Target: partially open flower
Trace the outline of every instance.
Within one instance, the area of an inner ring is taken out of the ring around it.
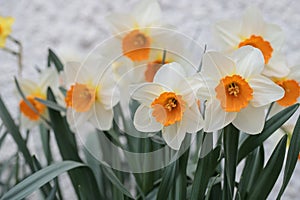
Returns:
[[[290,106],[298,102],[299,102],[300,92],[300,66],[295,66],[293,67],[292,67],[290,71],[291,71],[288,75],[282,78],[274,78],[275,83],[277,84],[284,89],[285,93],[284,92],[284,97],[276,101],[279,105],[285,107]]]
[[[112,127],[113,113],[112,108],[118,103],[119,99],[118,91],[112,77],[111,67],[106,69],[104,63],[90,63],[85,66],[82,66],[78,63],[72,62],[74,63],[67,63],[65,70],[66,81],[68,89],[66,94],[65,101],[67,108],[67,119],[73,129],[90,120],[93,126],[101,130],[108,130]]]
[[[230,20],[218,22],[215,26],[215,33],[218,44],[223,50],[228,51],[232,51],[241,47],[248,45],[252,46],[260,50],[263,56],[265,66],[263,71],[264,75],[271,77],[272,76],[281,77],[287,75],[289,72],[289,68],[288,68],[284,57],[280,51],[284,41],[284,37],[283,32],[279,26],[265,22],[261,13],[257,8],[249,7],[245,12],[241,20]]]
[[[219,130],[231,122],[240,130],[250,134],[254,134],[258,133],[263,129],[265,114],[265,106],[272,102],[282,98],[284,92],[282,88],[275,84],[269,79],[261,75],[264,61],[262,53],[257,49],[250,46],[245,46],[237,50],[231,58],[227,57],[220,53],[214,52],[209,52],[204,55],[203,60],[203,67],[201,72],[203,85],[199,90],[199,95],[207,100],[205,115],[205,131],[209,132]]]
[[[13,25],[14,19],[11,17],[1,17],[0,15],[0,48],[6,47],[5,46],[7,36],[9,36],[12,30],[11,29],[12,23]]]
[[[58,88],[58,74],[56,70],[51,68],[46,68],[40,75],[39,79],[36,83],[30,79],[26,79],[22,78],[18,79],[19,85],[27,100],[31,105],[28,105],[24,99],[20,100],[19,105],[20,110],[21,114],[21,126],[25,128],[31,128],[40,123],[43,117],[48,118],[47,109],[45,105],[35,99],[37,98],[46,100],[47,88],[50,87],[54,90]]]
[[[184,74],[184,71],[180,65],[176,63],[171,63],[165,65],[159,69],[154,78],[152,83],[144,83],[138,86],[134,91],[131,98],[138,100],[141,104],[136,111],[134,118],[134,124],[137,130],[144,132],[156,132],[162,130],[162,135],[167,144],[173,149],[178,150],[185,136],[186,132],[194,133],[200,130],[203,126],[203,121],[197,102],[193,87],[189,83],[189,81]]]

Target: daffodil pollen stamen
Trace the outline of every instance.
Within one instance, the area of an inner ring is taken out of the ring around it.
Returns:
[[[297,101],[297,100],[300,96],[300,87],[298,82],[290,79],[291,80],[284,80],[276,81],[276,85],[277,84],[282,87],[285,91],[284,97],[277,101],[278,104],[285,107],[290,106],[298,102]]]
[[[267,41],[262,38],[264,37],[253,35],[251,35],[250,38],[243,40],[245,41],[240,42],[238,46],[239,48],[243,46],[250,45],[256,48],[260,49],[261,53],[262,52],[265,62],[265,64],[268,64],[269,61],[272,56],[273,50],[272,46],[271,46],[270,42]]]
[[[178,95],[173,92],[164,92],[157,98],[152,102],[151,106],[153,109],[152,115],[156,118],[157,121],[165,126],[168,126],[173,124],[181,120],[185,109],[185,103],[183,100],[181,95]]]
[[[76,83],[76,84],[71,86],[66,95],[65,100],[67,107],[71,107],[78,112],[85,112],[89,110],[95,101],[96,99],[96,89],[86,84],[85,84]]]
[[[220,82],[216,88],[215,87],[216,95],[217,99],[220,101],[222,109],[226,111],[227,112],[238,112],[243,108],[247,107],[249,103],[249,102],[253,97],[253,90],[245,79],[244,79],[239,75],[235,75],[231,76],[227,76],[221,79]]]
[[[35,99],[35,98],[39,98],[44,99],[46,98],[41,95],[31,95],[26,97],[27,101],[32,105],[35,110],[34,110],[23,100],[20,101],[19,105],[21,113],[22,113],[28,118],[33,121],[36,121],[40,119],[40,115],[41,115],[45,112],[46,108],[46,106]]]
[[[144,33],[143,33],[138,30],[133,30],[124,37],[122,42],[122,46],[123,54],[129,58],[133,61],[141,61],[149,59],[150,51],[151,38]]]

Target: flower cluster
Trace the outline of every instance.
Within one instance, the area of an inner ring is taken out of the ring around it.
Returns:
[[[280,106],[289,106],[298,102],[300,94],[300,66],[289,68],[281,51],[284,41],[283,31],[278,26],[265,22],[260,12],[255,8],[248,8],[241,20],[221,21],[214,26],[214,33],[220,52],[213,51],[205,52],[202,56],[198,54],[201,50],[191,49],[176,33],[173,27],[163,22],[161,9],[157,1],[142,0],[133,10],[130,14],[110,14],[106,19],[112,26],[115,33],[113,45],[113,54],[119,57],[112,62],[108,62],[103,58],[94,61],[81,64],[77,63],[68,63],[61,75],[64,80],[65,95],[63,98],[67,119],[73,129],[89,121],[96,128],[100,130],[108,130],[112,128],[114,114],[112,109],[119,103],[124,106],[131,99],[139,102],[139,106],[134,114],[133,123],[137,130],[143,132],[160,132],[167,145],[173,149],[178,150],[187,133],[196,133],[202,129],[206,132],[218,131],[231,123],[241,131],[250,134],[259,134],[263,129],[267,111],[271,103],[275,102]],[[37,85],[30,81],[20,80],[21,87],[34,110],[24,100],[20,100],[20,108],[22,115],[29,121],[37,123],[41,116],[47,117],[45,110],[45,106],[34,98],[46,99],[46,87],[58,88],[58,78],[58,74],[52,71],[46,71],[41,74],[42,79]],[[10,22],[5,22],[0,18],[0,35],[3,40],[9,33]],[[113,58],[112,51],[106,49],[103,54],[106,58]],[[119,81],[125,77],[126,81]]]

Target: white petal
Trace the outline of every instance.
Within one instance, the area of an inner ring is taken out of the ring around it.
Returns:
[[[93,112],[93,116],[90,119],[90,121],[97,129],[102,130],[109,130],[112,126],[113,114],[113,110],[111,109],[105,109],[104,105],[101,104],[96,102],[94,105],[92,112]]]
[[[300,65],[295,66],[291,67],[290,71],[292,72],[288,75],[289,80],[290,79],[292,79],[298,82],[299,84],[300,82]]]
[[[233,57],[236,63],[236,73],[240,75],[244,78],[246,79],[252,75],[255,74],[260,74],[262,71],[264,67],[264,58],[260,50],[251,46],[245,46],[238,49],[238,50],[234,52]]]
[[[228,57],[218,52],[207,52],[209,53],[205,53],[203,57],[203,62],[202,71],[203,76],[211,77],[213,80],[217,80],[218,81],[225,76],[233,74],[235,70],[235,62]]]
[[[247,107],[238,112],[236,118],[232,121],[233,125],[243,132],[251,134],[257,134],[261,132],[264,126],[265,118],[265,108],[267,107],[253,107],[250,105],[247,106]]]
[[[262,35],[264,31],[265,25],[265,23],[261,12],[258,8],[254,7],[249,7],[245,12],[243,18],[242,26],[241,31],[242,36],[247,37],[254,34],[257,35]]]
[[[152,109],[146,106],[142,105],[140,105],[136,111],[134,117],[134,125],[137,130],[144,132],[155,132],[160,131],[163,127],[163,125],[161,123],[157,122],[155,118],[152,115]]]
[[[267,65],[266,64],[263,73],[265,75],[269,77],[284,77],[288,75],[290,71],[291,70],[287,67],[287,63],[284,55],[278,51],[276,52],[277,51],[273,52],[272,56]]]
[[[146,105],[150,106],[151,104],[154,100],[156,98],[164,91],[162,86],[158,85],[160,84],[152,83],[143,83],[145,84],[141,84],[137,87],[136,87],[132,93],[131,97],[136,100]]]
[[[133,15],[125,14],[114,13],[109,15],[104,18],[110,23],[112,27],[114,32],[116,33],[120,33],[121,32],[130,30],[134,28],[134,18],[131,16]]]
[[[217,44],[224,50],[228,50],[233,49],[240,43],[240,39],[239,37],[241,26],[241,22],[236,20],[230,20],[226,21],[222,21],[216,24],[214,28],[214,34],[217,40]]]
[[[204,124],[204,122],[198,106],[196,102],[190,107],[185,109],[184,115],[182,121],[182,125],[187,132],[190,133],[195,133],[203,128]]]
[[[270,42],[273,49],[276,50],[280,50],[283,44],[285,39],[284,34],[282,30],[279,26],[272,24],[266,24],[264,36],[264,39]]]
[[[21,89],[25,96],[27,96],[33,93],[37,88],[37,84],[34,82],[30,80],[26,79],[24,79],[20,78],[19,80],[18,78],[18,82],[19,84]]]
[[[25,116],[26,115],[21,114],[20,120],[21,128],[23,129],[27,129],[25,130],[31,129],[36,126],[41,122],[40,120],[36,121],[31,120]]]
[[[42,72],[40,82],[39,82],[41,90],[46,93],[48,87],[50,86],[54,89],[57,89],[59,85],[58,74],[56,70],[57,69],[51,68],[47,68]]]
[[[175,123],[175,124],[168,126],[164,127],[162,131],[162,135],[168,146],[175,150],[179,150],[182,143],[186,134],[186,130],[179,124],[181,123]]]
[[[162,17],[162,12],[160,6],[156,0],[141,0],[136,6],[133,11],[133,15],[138,22],[139,26],[143,27],[147,27],[152,26],[159,25]]]
[[[166,64],[161,67],[157,72],[154,77],[153,82],[156,83],[161,84],[171,90],[179,90],[179,88],[181,88],[183,83],[186,82],[186,78],[185,77],[186,75],[183,68],[177,63],[169,63],[171,64]]]
[[[263,106],[282,98],[284,95],[284,90],[279,86],[269,79],[261,75],[256,75],[249,80],[250,87],[253,89],[253,98],[250,102],[254,107],[258,107]]]
[[[216,94],[215,91],[215,89],[219,82],[216,81],[207,76],[205,76],[201,73],[198,75],[200,75],[198,80],[200,85],[197,95],[199,99],[203,99],[207,100],[215,98]]]
[[[233,121],[236,116],[236,112],[225,112],[221,107],[219,100],[215,99],[212,100],[206,103],[205,118],[204,120],[205,124],[204,130],[207,132],[211,132],[216,131],[221,129]]]
[[[67,120],[72,130],[76,130],[80,129],[81,126],[89,120],[92,115],[92,110],[85,112],[77,112],[74,110],[70,108],[68,108],[66,114]]]
[[[81,83],[85,81],[86,80],[82,77],[88,72],[82,73],[82,68],[81,63],[77,62],[68,62],[65,67],[64,70],[65,74],[64,72],[66,78],[66,82],[68,86],[76,82]]]

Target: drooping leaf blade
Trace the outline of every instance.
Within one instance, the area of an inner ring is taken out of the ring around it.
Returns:
[[[85,166],[84,164],[72,161],[65,161],[57,163],[51,165],[36,172],[28,177],[12,188],[0,199],[3,200],[16,200],[25,198],[27,196],[39,188],[59,175],[65,172],[74,168]]]
[[[48,67],[50,67],[52,62],[55,66],[58,72],[63,71],[64,68],[62,63],[58,57],[53,51],[54,50],[48,49],[48,64],[47,62]]]

